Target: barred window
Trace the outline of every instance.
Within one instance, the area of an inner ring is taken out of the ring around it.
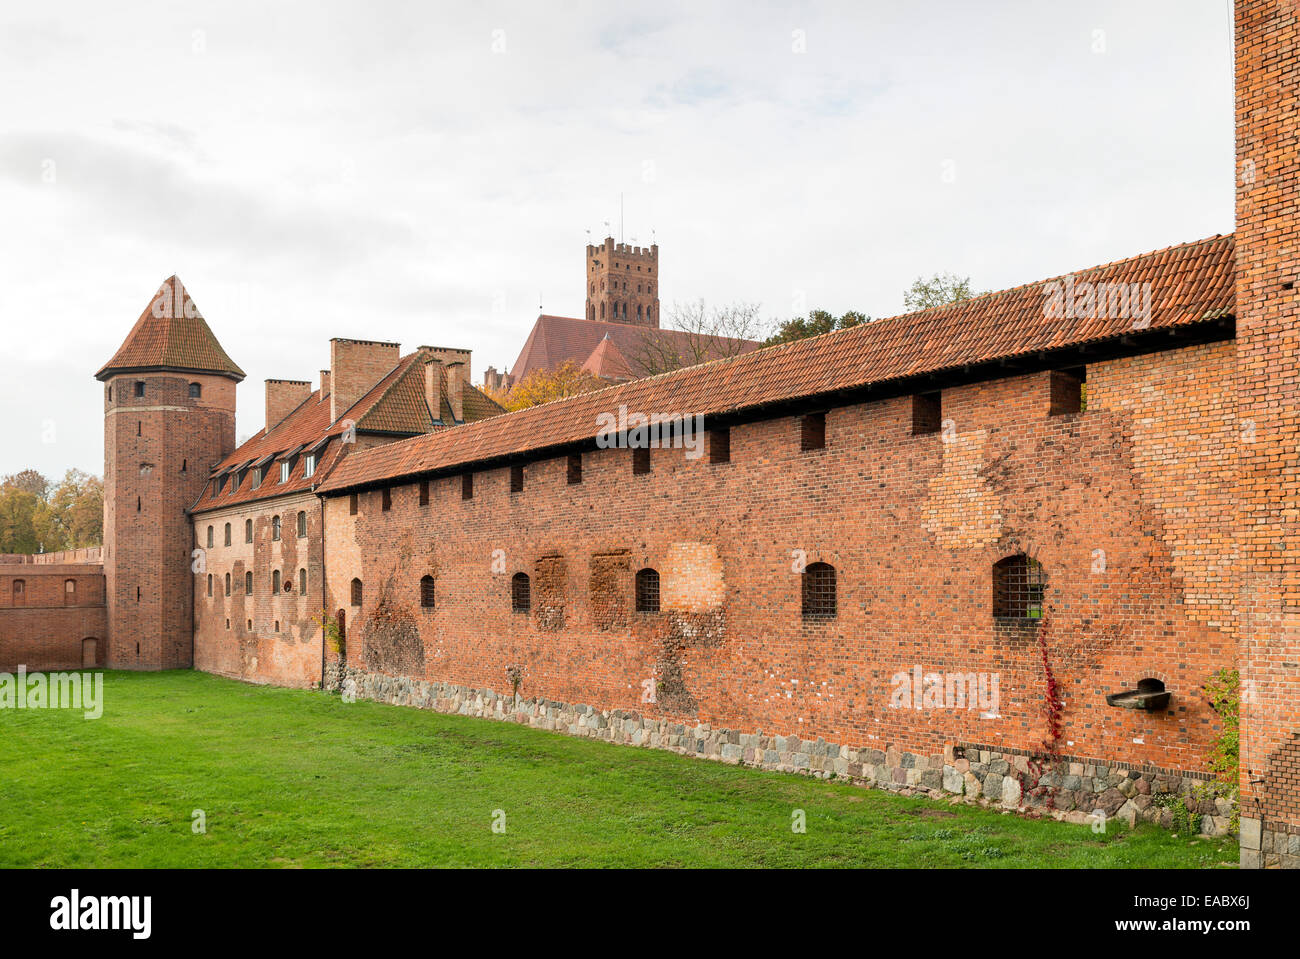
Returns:
[[[358,578],[353,578],[351,582],[351,605],[358,607],[362,605],[363,593],[363,588],[362,581]]]
[[[1042,618],[1046,579],[1042,564],[1024,554],[1017,554],[1000,560],[993,568],[993,614],[996,619],[1035,620]]]
[[[646,613],[656,613],[660,611],[660,576],[657,570],[650,568],[643,568],[636,573],[635,580],[635,607],[637,612]]]
[[[423,608],[435,608],[435,581],[432,576],[426,575],[421,578],[420,585],[420,603]]]
[[[511,583],[511,590],[512,612],[528,612],[531,607],[531,585],[529,577],[526,573],[519,572],[513,575]]]
[[[802,616],[805,621],[825,621],[835,618],[837,614],[837,590],[836,571],[834,567],[826,563],[816,562],[808,565],[802,575]]]

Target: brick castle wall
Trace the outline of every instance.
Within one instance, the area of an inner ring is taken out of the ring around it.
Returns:
[[[732,428],[730,463],[688,460],[680,449],[653,450],[651,473],[634,477],[627,449],[584,453],[583,483],[568,485],[564,457],[526,464],[524,490],[511,493],[509,468],[477,473],[472,500],[463,500],[460,477],[434,479],[425,508],[413,483],[392,489],[392,511],[382,511],[380,491],[360,493],[358,515],[351,515],[347,495],[325,500],[328,606],[347,613],[346,665],[369,673],[476,688],[504,688],[507,666],[520,667],[524,697],[628,711],[652,719],[931,756],[964,741],[991,750],[1036,750],[1047,736],[1042,642],[1065,701],[1061,754],[1189,772],[1201,771],[1219,724],[1200,688],[1213,671],[1234,664],[1236,624],[1230,589],[1221,589],[1221,529],[1230,522],[1233,422],[1221,409],[1233,381],[1233,347],[1225,343],[1090,366],[1088,410],[1052,416],[1062,384],[1050,373],[944,390],[942,432],[913,436],[910,397],[832,409],[826,417],[827,448],[801,453],[797,418],[786,417]],[[997,675],[1001,699],[995,716],[974,708],[899,708],[895,677],[918,667],[924,672]],[[993,620],[991,570],[998,560],[1021,551],[1038,559],[1046,570],[1045,623],[1010,625]],[[840,612],[828,623],[801,619],[799,562],[836,566]],[[1158,678],[1174,696],[1167,711],[1155,714],[1106,706],[1105,694],[1135,687],[1141,678]],[[635,613],[632,576],[646,566],[660,572],[663,612]],[[533,610],[511,612],[510,581],[520,571],[532,577]],[[436,608],[420,607],[420,579],[436,580]],[[362,581],[363,603],[351,605],[351,579]]]
[[[196,514],[194,519],[197,542],[205,553],[206,572],[197,572],[192,579],[195,610],[194,665],[197,669],[247,681],[297,687],[318,686],[322,678],[322,644],[319,615],[323,607],[323,565],[320,500],[314,494],[306,493]],[[298,536],[297,515],[305,513],[306,536]],[[281,571],[282,590],[273,594],[273,572]],[[281,538],[273,539],[273,519],[281,518]],[[253,543],[246,542],[246,520],[253,520]],[[248,572],[254,573],[252,596],[245,590]],[[224,546],[225,524],[231,525],[231,546]],[[206,549],[208,527],[212,527],[214,548]],[[301,590],[301,571],[307,572],[307,592]],[[225,576],[231,577],[231,595],[225,595]],[[212,596],[208,595],[208,576],[212,576]]]
[[[107,616],[105,604],[105,582],[102,567],[95,563],[67,563],[61,564],[0,562],[0,672],[14,672],[21,664],[30,671],[71,669],[89,665],[104,665],[107,634]]]

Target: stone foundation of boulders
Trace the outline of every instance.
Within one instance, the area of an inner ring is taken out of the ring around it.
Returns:
[[[1222,836],[1233,830],[1235,804],[1214,795],[1209,775],[1061,757],[1048,762],[1024,752],[954,742],[932,756],[895,747],[853,747],[793,736],[767,735],[645,717],[631,710],[608,710],[541,699],[530,699],[447,683],[389,676],[334,664],[326,666],[325,687],[356,698],[520,724],[581,737],[650,748],[761,769],[849,781],[859,785],[954,802],[964,802],[1097,827],[1118,819],[1131,827],[1141,821],[1184,830],[1189,822],[1204,835]]]

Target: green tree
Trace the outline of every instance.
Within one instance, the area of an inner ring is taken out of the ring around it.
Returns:
[[[950,273],[936,273],[930,278],[918,277],[904,295],[904,310],[909,313],[929,309],[981,295],[972,291],[970,278],[957,276]]]
[[[841,329],[845,329],[872,321],[869,316],[855,311],[850,311],[838,317],[824,310],[813,310],[805,317],[795,317],[780,324],[775,332],[763,342],[762,346],[770,346],[815,336]]]
[[[39,540],[36,529],[35,516],[42,502],[34,493],[12,486],[0,485],[0,553],[31,554],[39,551]]]

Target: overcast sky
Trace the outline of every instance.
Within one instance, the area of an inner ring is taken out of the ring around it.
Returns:
[[[55,478],[70,467],[102,472],[102,386],[93,380],[167,275],[178,273],[229,354],[249,373],[239,392],[239,436],[262,428],[264,378],[317,379],[333,335],[472,348],[475,381],[487,365],[511,366],[538,311],[583,316],[584,245],[611,230],[629,242],[660,244],[661,301],[758,302],[773,320],[819,308],[894,315],[914,277],[943,270],[970,276],[978,289],[1001,289],[1232,229],[1231,27],[1227,0],[770,3],[542,3],[7,3],[0,7],[0,276],[2,474],[32,466]]]

